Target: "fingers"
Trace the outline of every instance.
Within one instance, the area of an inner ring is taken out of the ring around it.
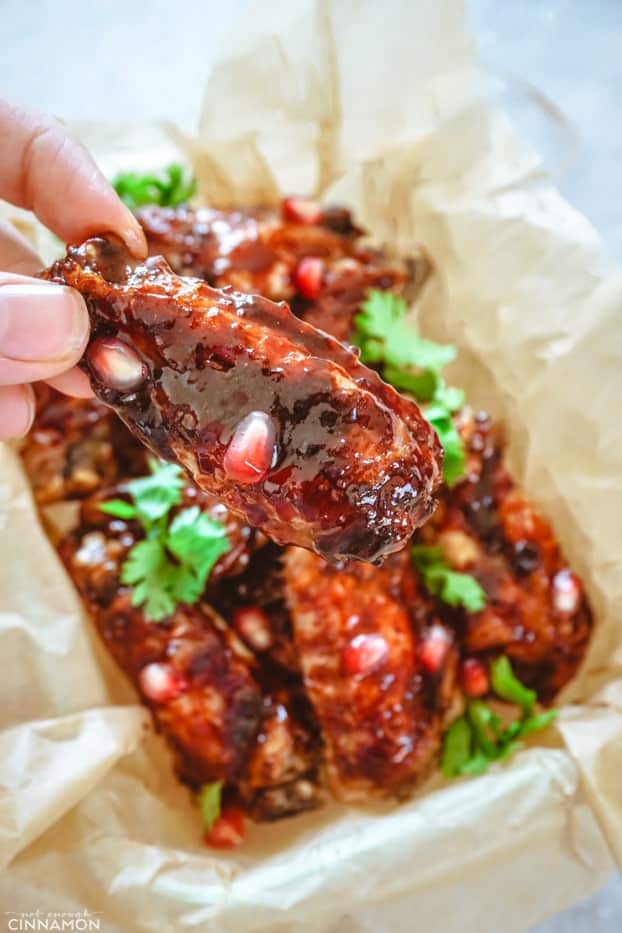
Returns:
[[[0,442],[24,436],[31,427],[35,412],[35,399],[33,390],[31,386],[0,386]]]
[[[46,117],[30,113],[0,100],[0,197],[18,206],[34,211],[41,222],[66,242],[76,243],[92,235],[109,232],[117,234],[136,258],[145,257],[147,250],[142,229],[99,170],[86,150],[66,132],[62,125]]]
[[[80,359],[88,340],[89,328],[88,314],[83,300],[79,294],[70,288],[17,275],[0,273],[0,385],[12,385],[55,377],[69,369]]]
[[[20,235],[16,229],[0,219],[0,268],[15,273],[29,274],[41,269],[42,261],[24,237]],[[88,378],[76,366],[71,369],[47,380],[52,386],[62,392],[80,397],[87,398],[93,395]],[[11,279],[15,281],[15,275]]]
[[[76,367],[73,368],[55,377],[46,380],[52,387],[63,393],[81,398],[91,398],[94,394],[91,388],[89,380],[86,374]]]

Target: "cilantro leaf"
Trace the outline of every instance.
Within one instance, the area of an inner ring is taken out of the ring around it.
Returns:
[[[433,595],[452,606],[462,606],[469,612],[478,612],[484,607],[486,600],[485,592],[475,578],[471,575],[454,571],[450,568],[445,559],[441,548],[416,545],[411,550],[412,559],[420,574],[427,590]]]
[[[454,423],[449,410],[439,403],[435,401],[423,408],[423,414],[436,431],[440,442],[444,450],[443,473],[446,483],[451,487],[464,474],[466,461],[463,441]]]
[[[172,554],[195,571],[204,581],[219,557],[229,549],[229,544],[224,526],[201,511],[197,505],[180,512],[170,524],[167,539],[167,546]]]
[[[115,499],[104,503],[99,506],[100,510],[105,513],[122,519],[130,519],[136,517],[136,508],[126,501],[119,499]]]
[[[460,389],[446,385],[439,371],[456,357],[456,348],[423,339],[407,319],[407,305],[403,298],[389,291],[370,290],[355,320],[353,342],[360,347],[362,362],[378,366],[384,379],[399,390],[407,392],[420,402],[428,403],[422,413],[435,429],[445,452],[443,471],[445,480],[450,487],[463,475],[465,467],[464,444],[451,416],[464,404],[464,392]]]
[[[465,715],[456,719],[445,733],[442,752],[441,769],[444,776],[449,778],[460,774],[471,758],[472,754],[472,728]]]
[[[186,203],[192,198],[196,191],[196,181],[180,163],[171,163],[158,172],[143,173],[127,172],[118,174],[113,181],[113,185],[119,196],[131,210],[150,204],[173,207]]]
[[[500,736],[500,719],[486,703],[480,700],[473,700],[468,704],[467,711],[468,718],[472,727],[476,742],[480,751],[486,755],[493,761],[496,756],[496,744]]]
[[[443,405],[449,411],[453,413],[457,411],[463,407],[465,403],[465,393],[463,389],[452,386],[446,386],[441,379],[440,383],[434,395],[434,399],[439,405]]]
[[[436,343],[420,337],[415,328],[405,319],[409,308],[403,298],[390,291],[370,290],[355,320],[354,342],[360,347],[362,361],[374,363],[381,362],[392,367],[411,367],[437,371],[455,358],[457,352],[453,346]]]
[[[458,773],[462,776],[469,776],[474,777],[479,776],[487,770],[492,760],[483,752],[476,752],[463,765]]]
[[[433,370],[424,370],[420,372],[391,366],[385,366],[383,372],[383,378],[397,389],[407,392],[422,402],[431,401],[435,396],[441,382],[440,376]]]
[[[184,481],[181,467],[176,464],[166,463],[159,463],[154,460],[150,463],[151,475],[132,480],[126,485],[134,501],[138,518],[144,523],[149,525],[165,516],[173,506],[179,504]]]
[[[160,621],[173,611],[175,603],[170,592],[167,557],[159,537],[141,540],[131,548],[121,570],[121,580],[123,584],[134,585],[131,605],[138,606],[144,605],[147,618],[153,621]]]
[[[465,713],[452,723],[444,735],[441,768],[445,777],[454,777],[460,775],[475,775],[483,773],[492,762],[506,759],[523,746],[521,739],[550,725],[557,716],[557,709],[551,709],[534,715],[535,694],[518,681],[512,672],[508,659],[504,657],[493,663],[497,670],[496,684],[507,693],[509,700],[521,706],[521,717],[510,722],[504,729],[499,717],[488,704],[481,700],[473,699],[467,702]],[[502,660],[506,661],[508,665],[497,663]],[[494,672],[492,678],[494,687],[495,678]]]
[[[508,702],[514,703],[522,708],[526,715],[530,715],[533,711],[537,697],[535,691],[524,686],[514,675],[509,659],[504,655],[492,661],[490,667],[492,688],[497,695]]]
[[[545,728],[549,726],[557,718],[558,710],[553,708],[536,715],[528,717],[523,721],[520,735],[525,736]]]
[[[159,622],[167,618],[174,612],[176,603],[172,594],[162,585],[159,577],[155,576],[150,578],[146,578],[135,587],[132,596],[132,605],[137,606],[144,605],[146,620],[153,622]]]
[[[120,579],[123,584],[134,584],[153,574],[157,574],[165,557],[161,542],[156,538],[142,540],[135,544],[130,551],[122,567]]]
[[[222,780],[214,782],[203,784],[199,790],[197,797],[197,801],[199,810],[205,831],[209,833],[220,816],[221,812],[221,803],[223,784]]]
[[[145,607],[145,615],[148,620],[158,622],[170,615],[179,603],[193,604],[201,597],[208,577],[215,563],[230,547],[225,528],[221,523],[202,512],[197,505],[182,510],[171,519],[170,510],[181,503],[183,480],[181,468],[173,464],[160,464],[155,461],[151,463],[151,475],[133,480],[126,485],[134,500],[132,505],[119,499],[100,505],[102,511],[119,517],[136,518],[143,526],[146,537],[131,548],[122,566],[120,578],[122,583],[133,587],[132,605]]]

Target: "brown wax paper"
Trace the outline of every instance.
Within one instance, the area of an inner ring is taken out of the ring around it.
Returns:
[[[428,336],[452,338],[462,352],[454,374],[473,399],[506,420],[514,473],[552,521],[569,560],[584,577],[599,622],[582,671],[565,692],[558,727],[483,777],[444,784],[436,777],[407,804],[325,809],[277,824],[250,827],[247,845],[229,856],[204,849],[188,793],[173,779],[167,750],[146,724],[145,714],[92,635],[78,600],[42,531],[17,457],[7,446],[0,452],[0,649],[3,659],[0,698],[0,902],[3,911],[91,911],[104,931],[342,932],[411,931],[415,925],[440,931],[519,931],[596,890],[622,856],[622,483],[622,427],[617,404],[622,395],[622,275],[608,263],[590,225],[560,198],[502,116],[490,111],[478,96],[478,73],[462,5],[452,1],[286,0],[254,3],[209,79],[198,137],[183,141],[170,131],[82,128],[105,170],[159,166],[182,144],[197,168],[203,199],[216,205],[275,201],[282,192],[310,192],[349,204],[378,241],[404,255],[422,242],[436,267],[414,310]]]

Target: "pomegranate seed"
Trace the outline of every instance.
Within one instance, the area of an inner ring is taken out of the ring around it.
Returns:
[[[153,662],[146,665],[141,671],[139,677],[139,687],[144,696],[149,700],[159,704],[168,702],[180,695],[187,686],[185,680],[170,664],[162,662]]]
[[[90,367],[97,379],[114,389],[121,391],[128,391],[135,388],[145,381],[147,377],[147,369],[135,352],[128,345],[121,341],[113,338],[98,338],[88,348],[86,356]]]
[[[308,225],[313,225],[319,223],[322,217],[322,211],[320,205],[314,200],[300,196],[290,196],[283,199],[282,206],[282,211],[284,219],[297,223]]]
[[[211,829],[204,834],[204,842],[209,846],[222,849],[238,847],[244,840],[244,818],[242,813],[239,809],[232,807],[225,807]]]
[[[434,674],[438,672],[444,663],[448,653],[451,641],[450,635],[444,627],[440,625],[434,625],[424,634],[420,650],[420,659],[422,667],[429,673]]]
[[[293,281],[295,286],[302,296],[310,300],[317,298],[321,290],[324,268],[324,261],[320,258],[311,256],[307,256],[300,260],[293,273]]]
[[[240,636],[256,650],[265,651],[270,647],[272,640],[269,618],[263,610],[256,606],[240,607],[235,611],[233,617],[233,625]]]
[[[343,665],[347,675],[359,675],[364,676],[375,670],[385,662],[389,652],[387,643],[382,635],[373,634],[360,634],[354,637],[345,648],[343,654]]]
[[[460,668],[459,679],[463,691],[465,695],[471,698],[478,698],[488,693],[490,686],[489,676],[485,665],[479,660],[475,658],[467,658],[462,661]]]
[[[229,477],[238,482],[248,484],[261,481],[269,470],[273,461],[276,430],[272,419],[265,412],[255,411],[249,414],[239,423],[227,448],[223,462],[224,468]]]
[[[559,571],[554,577],[552,582],[553,588],[553,602],[555,610],[564,614],[572,614],[576,612],[579,607],[582,596],[582,584],[578,577],[570,570],[566,568]]]

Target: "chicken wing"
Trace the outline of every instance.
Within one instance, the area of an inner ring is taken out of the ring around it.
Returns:
[[[73,248],[46,273],[46,278],[75,287],[86,298],[92,320],[92,338],[83,363],[98,397],[114,408],[134,433],[164,459],[178,459],[200,485],[278,542],[312,548],[329,559],[349,557],[373,562],[400,548],[434,509],[434,494],[440,482],[442,452],[435,433],[414,403],[399,396],[345,346],[296,318],[287,307],[258,297],[215,290],[201,281],[176,277],[162,258],[135,263],[118,243],[98,238]]]
[[[37,411],[32,429],[20,446],[20,455],[38,505],[46,505],[59,501],[83,498],[103,486],[111,484],[121,475],[129,476],[142,474],[146,469],[146,450],[130,433],[109,407],[94,399],[69,398],[44,384],[37,384],[35,388],[37,399]]]
[[[390,557],[381,568],[359,564],[336,568],[306,550],[289,548],[284,558],[286,590],[305,687],[322,731],[328,782],[336,796],[346,801],[357,801],[372,795],[401,795],[430,771],[439,752],[443,717],[453,694],[456,660],[451,633],[442,626],[418,589],[407,551]],[[433,640],[438,650],[428,650]]]
[[[465,654],[493,655],[504,653],[510,658],[520,679],[536,690],[542,700],[549,701],[575,673],[589,641],[592,619],[581,581],[568,567],[550,526],[534,506],[517,488],[502,462],[503,445],[501,432],[484,413],[476,414],[466,408],[460,416],[459,426],[467,448],[466,477],[451,489],[444,488],[438,511],[417,536],[421,543],[441,547],[452,569],[473,574],[486,592],[487,602],[482,612],[470,613],[439,604],[439,609],[459,633]]]
[[[318,745],[298,712],[297,693],[280,684],[270,691],[262,682],[262,668],[217,613],[204,601],[192,606],[181,605],[160,625],[147,621],[142,609],[131,604],[131,591],[120,583],[120,567],[141,530],[132,522],[125,522],[100,512],[101,495],[83,502],[81,526],[60,544],[60,554],[91,615],[106,646],[151,709],[156,724],[174,750],[179,776],[193,787],[215,780],[223,780],[256,820],[272,820],[318,804],[317,771]]]

